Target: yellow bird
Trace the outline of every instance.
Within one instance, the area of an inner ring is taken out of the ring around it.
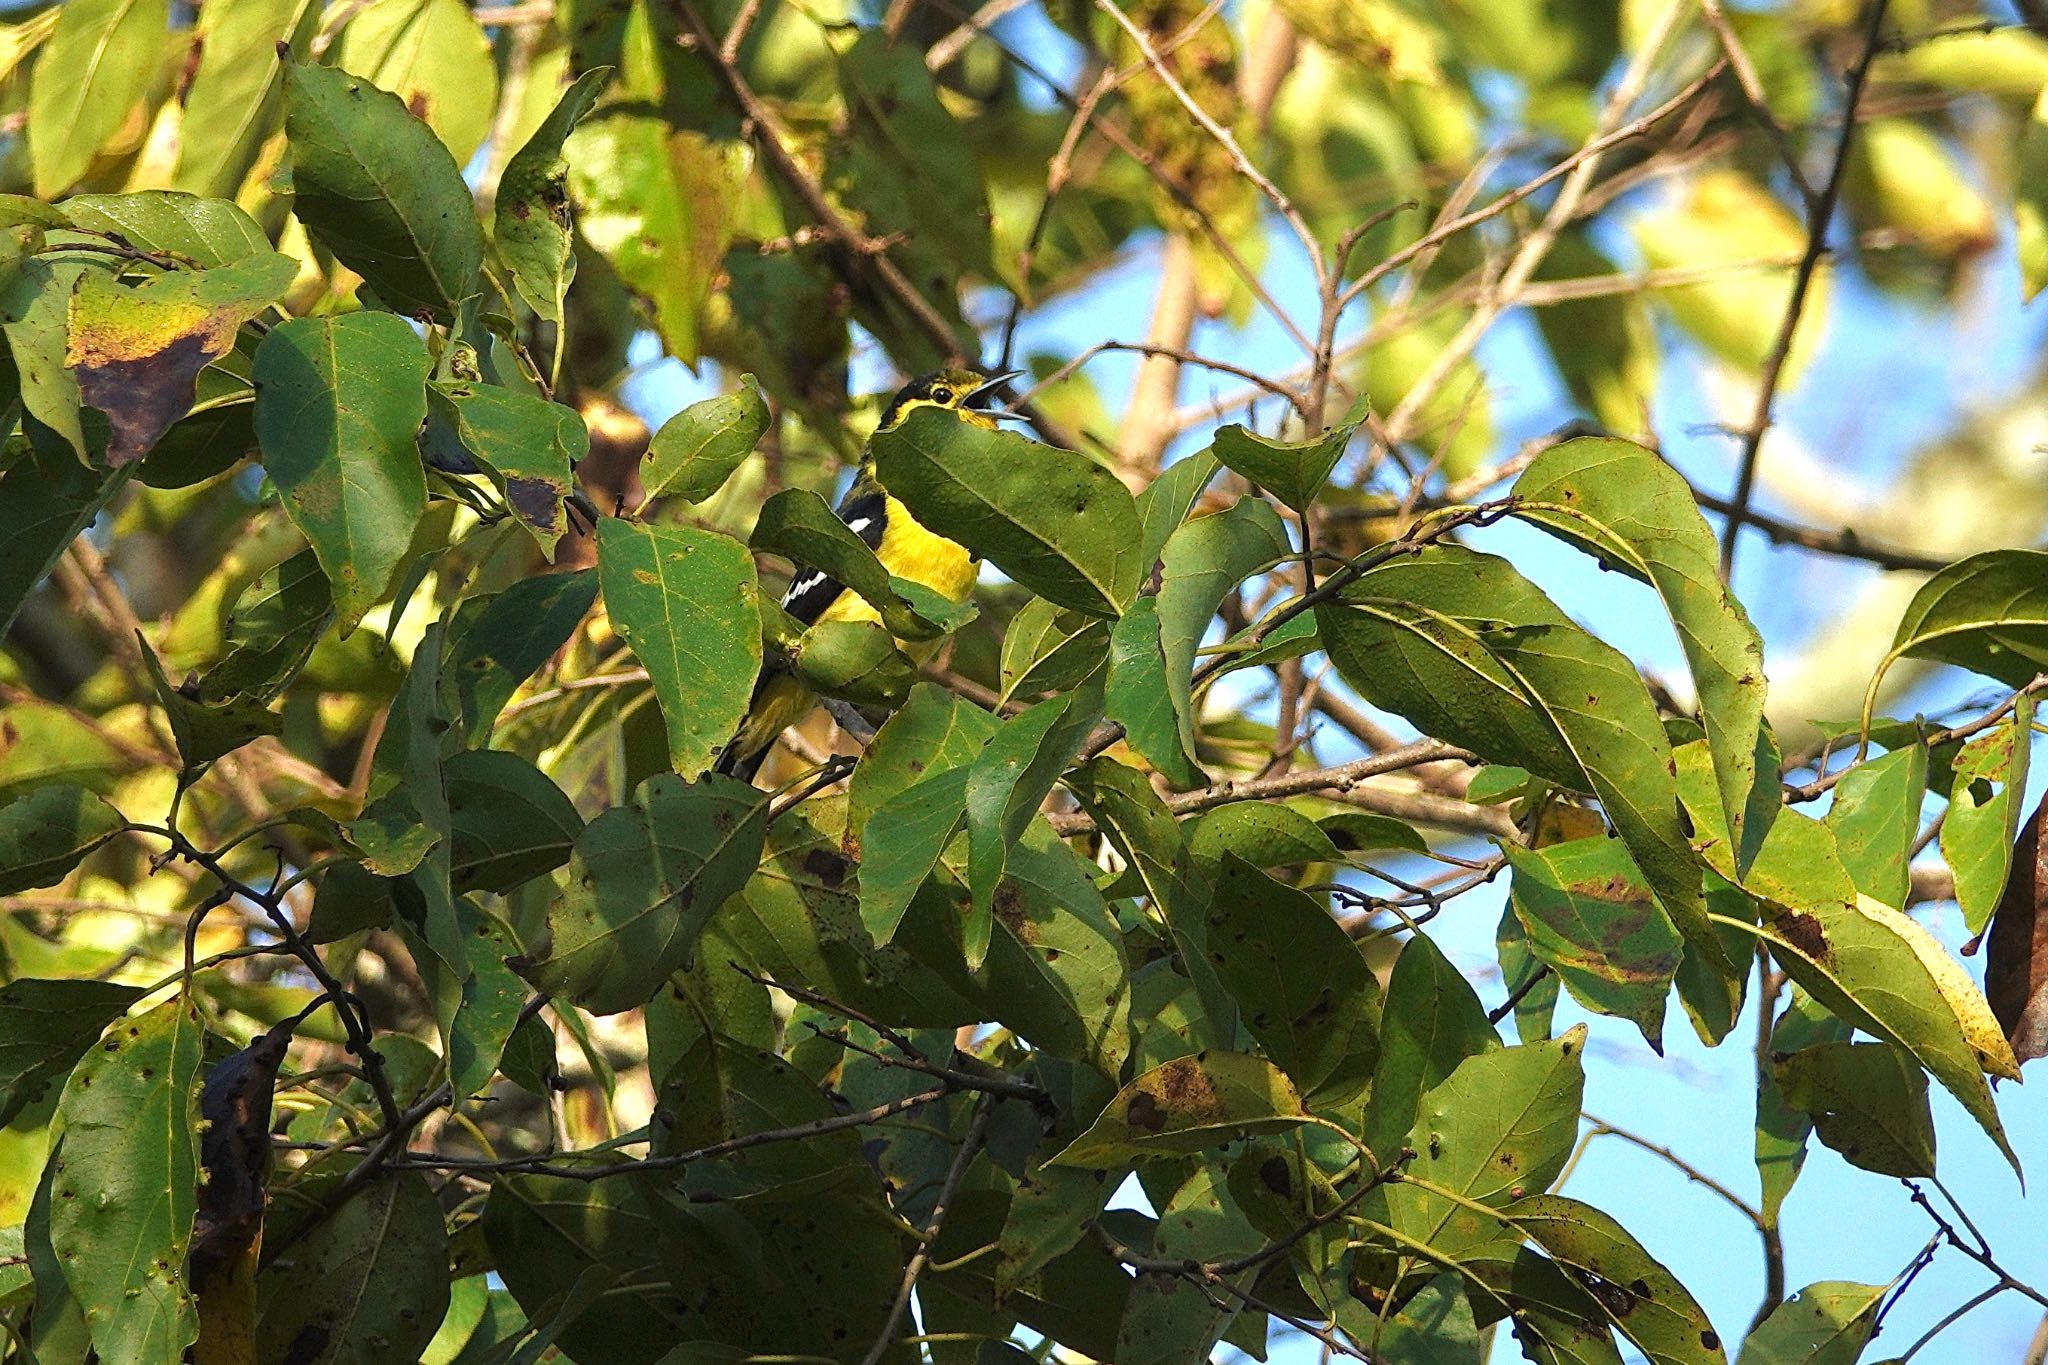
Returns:
[[[882,565],[894,576],[920,584],[955,602],[966,599],[977,577],[977,560],[966,548],[920,524],[874,477],[871,454],[864,452],[857,475],[835,512],[841,521],[874,550]],[[749,781],[784,729],[802,719],[816,702],[815,694],[784,665],[770,662],[757,681],[746,718],[717,761],[716,771]],[[937,406],[957,412],[962,421],[993,428],[997,418],[973,406],[1020,372],[989,374],[951,367],[926,374],[900,389],[885,409],[877,430],[890,430],[918,406]],[[879,613],[863,597],[819,571],[800,571],[782,598],[782,608],[805,627],[825,621],[880,621]],[[906,645],[899,643],[913,658],[929,654],[936,644]]]

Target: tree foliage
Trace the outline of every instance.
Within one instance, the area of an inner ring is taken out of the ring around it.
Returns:
[[[473,9],[457,0],[69,0],[0,29],[0,767],[0,1361],[257,1362],[1199,1361],[1304,1334],[1326,1352],[1391,1365],[1478,1361],[1509,1332],[1530,1361],[1728,1361],[1853,1362],[1911,1281],[1785,1286],[1779,1211],[1814,1140],[1880,1177],[1936,1174],[1931,1093],[1945,1091],[2017,1170],[1991,1085],[2048,1049],[2048,863],[2024,800],[2037,693],[2048,683],[2048,556],[2019,522],[1981,545],[1894,542],[1765,514],[1767,435],[1850,283],[1934,302],[1989,256],[2015,255],[2029,294],[2048,279],[2048,36],[1957,2],[1330,4],[816,4],[579,0]],[[1559,1191],[1582,1143],[1622,1131],[1585,1115],[1589,1039],[1677,1030],[1757,1053],[1757,1199],[1721,1190],[1761,1234],[1769,1293],[1753,1324],[1717,1323],[1637,1239],[1655,1204],[1604,1211]],[[1845,704],[1787,712],[1768,689],[1763,637],[1729,584],[1743,532],[1917,577]],[[973,604],[946,602],[830,518],[835,479],[860,457],[904,508],[988,566]],[[1659,453],[1651,400],[1680,364],[1744,395],[1734,496],[1705,494]],[[1547,538],[1669,622],[1683,676],[1661,678],[1500,551]],[[1026,367],[1006,430],[927,407],[877,434],[880,377],[1002,357]],[[1033,323],[1156,250],[1160,286],[1147,340],[1039,350]],[[762,671],[787,662],[832,704],[791,732],[758,787],[710,772]],[[1516,318],[1586,433],[1511,446],[1485,340]],[[1496,890],[1502,998],[1488,1004],[1431,935]],[[1901,678],[1939,663],[1998,688],[1942,722],[1887,718]],[[1269,372],[1190,350],[1197,315],[1299,342],[1299,369]],[[772,604],[800,571],[832,574],[880,618],[804,628]],[[692,366],[712,393],[648,430],[641,356]],[[1988,994],[1911,911],[1945,898],[1988,940]],[[1949,1248],[2044,1301],[1915,1189]],[[1133,387],[1114,413],[1096,379],[1122,352]]]

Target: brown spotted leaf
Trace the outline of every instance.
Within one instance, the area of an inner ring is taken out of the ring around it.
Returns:
[[[1260,1057],[1241,1053],[1207,1051],[1169,1061],[1146,1072],[1124,1087],[1102,1111],[1097,1121],[1049,1164],[1112,1170],[1135,1158],[1188,1153],[1221,1146],[1245,1136],[1289,1130],[1310,1118],[1292,1084],[1282,1072]]]
[[[1619,1223],[1597,1208],[1563,1196],[1539,1195],[1514,1202],[1505,1212],[1518,1229],[1534,1241],[1586,1289],[1618,1331],[1636,1345],[1654,1365],[1724,1365],[1726,1357],[1719,1338],[1704,1311],[1682,1284],[1644,1249]]]
[[[199,1149],[202,1173],[189,1260],[191,1282],[204,1303],[209,1294],[213,1277],[260,1238],[271,1159],[270,1132],[273,1087],[298,1021],[296,1017],[278,1024],[214,1066],[208,1073],[200,1096],[200,1116],[205,1124]]]
[[[2048,796],[2023,826],[2013,849],[2012,869],[1994,916],[1989,936],[1985,983],[1989,1003],[2019,1062],[2024,1062],[2048,1054],[2048,842],[2043,839],[2044,824],[2048,824]]]
[[[296,273],[296,263],[281,254],[267,252],[213,270],[165,272],[131,288],[95,271],[84,274],[70,299],[65,364],[75,375],[83,401],[107,414],[111,429],[106,463],[117,468],[139,460],[192,405],[199,371],[231,351],[240,328],[285,291]]]

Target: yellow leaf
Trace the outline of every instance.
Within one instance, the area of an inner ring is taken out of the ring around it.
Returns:
[[[2016,1081],[2021,1079],[2017,1060],[1988,1003],[1966,971],[1921,924],[1901,912],[1860,894],[1856,902],[1859,912],[1889,929],[1907,942],[1934,979],[1939,992],[1954,1013],[1966,1039],[1988,1074]]]

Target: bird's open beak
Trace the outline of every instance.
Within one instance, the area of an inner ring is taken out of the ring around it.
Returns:
[[[1024,370],[1012,370],[991,376],[969,393],[964,401],[964,406],[977,407],[985,400],[993,395],[995,390],[1024,374]]]

